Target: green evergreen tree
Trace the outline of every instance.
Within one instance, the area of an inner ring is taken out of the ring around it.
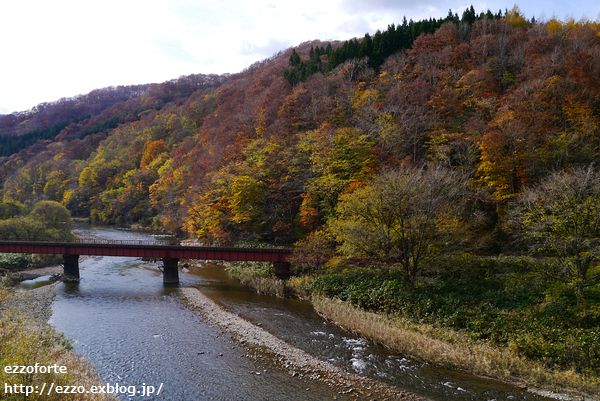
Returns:
[[[295,49],[292,52],[292,53],[289,60],[289,64],[292,66],[297,66],[301,64],[301,59]]]
[[[476,21],[477,17],[474,9],[472,5],[471,6],[471,7],[466,9],[463,13],[462,17],[461,22],[471,25]]]

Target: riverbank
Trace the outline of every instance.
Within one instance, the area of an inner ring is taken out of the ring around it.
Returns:
[[[63,267],[59,265],[44,266],[46,267],[35,268],[14,272],[13,274],[18,281],[30,280],[38,278],[44,276],[57,276],[63,274]]]
[[[462,370],[479,376],[497,379],[523,387],[529,387],[530,391],[563,400],[583,400],[593,401],[598,400],[600,386],[573,371],[558,371],[547,369],[541,364],[525,359],[509,349],[502,349],[483,343],[474,341],[463,333],[451,330],[436,328],[430,325],[419,324],[396,316],[364,311],[343,301],[316,296],[310,299],[316,311],[326,319],[350,331],[358,334],[400,353],[443,367]]]
[[[54,285],[49,285],[40,288],[19,292],[5,288],[0,288],[0,366],[17,365],[53,365],[66,366],[67,374],[53,373],[22,375],[9,375],[5,373],[3,368],[0,372],[0,383],[11,385],[16,384],[41,386],[45,383],[52,383],[56,386],[62,385],[66,386],[71,385],[83,386],[89,388],[93,385],[101,385],[101,379],[90,363],[73,352],[69,342],[47,323],[52,313],[51,307],[54,296]],[[64,395],[53,393],[49,395],[31,394],[26,398],[30,401],[55,401],[64,400]],[[112,401],[117,399],[98,394],[78,394],[78,401]],[[2,394],[2,400],[9,401],[23,400],[23,394]]]
[[[185,303],[191,308],[199,313],[206,321],[222,329],[237,339],[244,347],[253,348],[259,348],[264,352],[273,356],[273,360],[287,370],[291,376],[301,375],[316,380],[320,380],[332,386],[336,386],[340,389],[339,393],[352,396],[358,399],[390,399],[412,401],[426,400],[419,396],[375,380],[353,374],[333,365],[328,362],[322,361],[274,336],[263,329],[254,325],[238,316],[225,310],[195,288],[182,288],[181,293]]]
[[[62,256],[56,255],[40,255],[18,254],[0,254],[0,274],[5,275],[17,275],[22,273],[26,274],[25,279],[36,277],[28,277],[27,272],[31,272],[35,273],[38,270],[48,268],[52,268],[55,270],[62,261]],[[49,274],[53,274],[54,272],[49,273],[43,273],[40,275]]]
[[[582,374],[572,369],[554,369],[545,362],[524,357],[515,345],[503,346],[478,338],[473,328],[481,329],[490,319],[489,305],[475,306],[472,301],[448,296],[450,292],[442,287],[438,296],[431,296],[432,291],[427,292],[423,298],[404,300],[401,288],[394,277],[373,278],[377,273],[370,272],[363,274],[350,269],[327,275],[309,275],[294,277],[286,282],[269,277],[268,266],[250,266],[250,268],[228,268],[228,273],[243,284],[263,294],[294,296],[309,300],[319,314],[335,324],[402,354],[438,366],[498,380],[549,396],[562,399],[597,400],[600,393],[600,379],[589,374]],[[533,302],[527,298],[523,301],[523,291],[513,286],[510,294],[494,295],[474,290],[472,296],[481,296],[481,302],[488,302],[493,298],[522,303],[519,309],[509,310],[499,315],[508,325],[494,327],[494,335],[514,329],[512,313],[521,312]],[[443,314],[435,315],[437,308],[444,308],[443,312],[454,313],[453,319],[463,319],[468,323],[461,331],[445,325]],[[467,293],[473,288],[458,282],[456,290]],[[479,318],[479,327],[467,322],[469,318],[476,322]],[[454,310],[450,311],[446,303],[452,303]],[[379,309],[386,304],[389,312]],[[425,318],[425,311],[431,314]]]

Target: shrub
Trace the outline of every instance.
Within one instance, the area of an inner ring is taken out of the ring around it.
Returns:
[[[21,270],[26,268],[29,266],[31,259],[31,255],[22,254],[7,253],[3,254],[0,254],[0,268],[8,270]]]
[[[335,245],[332,235],[327,230],[323,229],[312,232],[304,239],[298,242],[295,246],[290,262],[294,264],[294,269],[296,273],[304,273],[313,272],[322,269],[326,262],[334,255]]]

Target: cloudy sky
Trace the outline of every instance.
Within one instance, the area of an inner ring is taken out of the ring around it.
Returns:
[[[312,39],[346,39],[385,28],[391,23],[401,21],[403,16],[415,19],[445,16],[450,8],[460,14],[472,2],[457,0],[309,0],[293,1],[259,0],[51,0],[0,0],[0,114],[29,109],[38,103],[89,92],[93,89],[113,85],[160,82],[188,74],[237,72],[252,64],[290,46]],[[517,3],[526,16],[547,19],[551,17],[600,20],[600,2],[596,0],[530,0]],[[499,9],[512,8],[514,0],[472,1],[478,12],[489,8],[495,12]]]

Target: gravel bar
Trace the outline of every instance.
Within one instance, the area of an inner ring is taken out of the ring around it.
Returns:
[[[410,401],[425,401],[425,398],[379,381],[351,373],[325,361],[319,359],[293,346],[278,338],[259,327],[232,313],[227,311],[195,288],[182,288],[181,293],[186,304],[193,310],[197,311],[207,322],[224,330],[245,345],[262,348],[267,352],[273,354],[275,361],[283,366],[290,374],[294,376],[301,372],[303,376],[323,381],[329,384],[344,388],[343,394],[355,396],[359,399],[388,399]]]

